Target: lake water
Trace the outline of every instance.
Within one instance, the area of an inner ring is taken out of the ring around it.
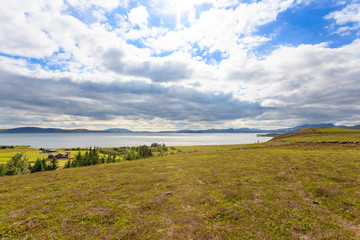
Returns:
[[[149,145],[152,143],[164,143],[168,146],[181,146],[204,145],[216,145],[241,144],[263,142],[270,140],[272,137],[257,137],[257,133],[174,133],[44,133],[32,134],[28,133],[26,134],[0,134],[0,145],[29,145],[35,148],[64,148],[87,147],[95,146],[100,147],[111,147],[130,146]]]

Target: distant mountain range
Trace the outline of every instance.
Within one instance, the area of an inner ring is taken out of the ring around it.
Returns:
[[[298,126],[291,128],[287,128],[272,130],[266,130],[254,128],[240,128],[236,129],[232,128],[226,129],[219,129],[197,130],[189,130],[167,131],[154,132],[140,131],[132,131],[127,129],[119,128],[114,128],[103,130],[72,129],[71,130],[56,128],[49,128],[27,127],[23,127],[10,129],[6,129],[0,130],[0,133],[268,133],[277,134],[294,132],[298,130],[303,128],[324,127],[340,127],[345,128],[360,129],[360,125],[352,126],[353,127],[345,126],[336,126],[330,122],[325,124],[307,124]]]
[[[97,132],[103,132],[101,131],[93,131],[85,129],[74,129],[70,130],[55,128],[47,128],[29,127],[19,127],[21,128],[17,128],[0,130],[0,133],[78,133]]]

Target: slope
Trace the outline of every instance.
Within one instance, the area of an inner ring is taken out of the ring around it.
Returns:
[[[360,207],[360,145],[353,143],[344,144],[294,141],[289,137],[287,143],[283,137],[279,145],[275,140],[265,144],[207,147],[192,147],[201,152],[95,166],[60,170],[49,172],[0,178],[0,238],[61,239],[315,239],[360,239]],[[325,130],[313,130],[329,134],[334,130],[339,139],[345,134],[356,138],[358,131],[351,134],[329,128]]]

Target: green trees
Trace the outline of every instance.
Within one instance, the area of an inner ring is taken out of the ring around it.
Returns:
[[[34,172],[38,172],[45,171],[45,167],[43,161],[38,158],[35,162],[35,163],[31,170],[32,174]]]
[[[152,143],[151,145],[151,149],[154,151],[161,152],[167,152],[168,150],[168,149],[163,142],[163,144],[156,143]]]
[[[83,154],[80,151],[76,154],[74,159],[72,160],[69,159],[67,163],[65,164],[64,168],[77,167],[93,165],[95,165],[107,162],[115,162],[116,160],[115,154],[112,158],[109,154],[107,158],[103,157],[100,157],[99,153],[98,148],[91,148]]]
[[[147,158],[152,156],[152,152],[151,148],[147,147],[149,146],[143,145],[138,147],[137,148],[136,150],[138,151],[140,158]]]
[[[138,159],[140,158],[136,150],[136,148],[132,148],[126,152],[124,156],[124,159],[127,160],[133,160]]]
[[[52,161],[48,163],[45,159],[37,159],[32,167],[31,166],[28,160],[28,158],[21,153],[17,153],[5,164],[7,165],[0,165],[0,176],[4,176],[5,175],[9,176],[14,175],[25,174],[37,172],[56,170],[58,167],[58,161],[55,157]]]
[[[16,175],[30,173],[31,171],[30,165],[26,156],[25,155],[24,157],[22,153],[17,153],[8,161],[5,167],[5,175]]]
[[[48,171],[56,170],[58,167],[58,160],[55,158],[52,159],[51,162],[47,163],[48,162],[44,159],[40,160],[39,157],[35,162],[32,168],[31,169],[31,173],[37,172]]]
[[[58,160],[55,158],[53,158],[50,163],[50,164],[46,166],[46,170],[51,171],[51,170],[55,170],[59,167],[58,164]]]
[[[156,156],[163,156],[169,149],[163,144],[153,143],[150,147],[145,145],[134,147],[107,148],[101,149],[94,147],[89,149],[84,153],[83,149],[77,148],[78,151],[74,158],[69,158],[67,162],[65,163],[64,168],[87,166],[108,163],[113,163],[126,160],[133,160],[152,157],[155,153]],[[5,165],[0,165],[0,176],[39,172],[55,170],[59,167],[58,161],[55,157],[51,161],[38,158],[32,166],[30,164],[27,158],[21,154],[17,154]]]
[[[153,156],[151,148],[145,145],[141,145],[143,146],[133,147],[132,147],[125,153],[124,158],[126,160],[133,160],[143,158],[147,158]]]

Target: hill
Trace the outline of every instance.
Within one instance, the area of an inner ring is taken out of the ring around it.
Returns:
[[[314,128],[300,131],[292,135],[282,135],[267,143],[246,145],[185,147],[181,149],[190,153],[87,167],[64,169],[56,171],[0,178],[0,238],[8,239],[19,238],[42,239],[46,238],[67,239],[360,239],[360,162],[360,144],[350,141],[332,141],[336,139],[357,139],[360,130],[348,130],[333,128]]]
[[[343,144],[350,143],[360,143],[360,132],[358,129],[354,129],[332,128],[323,127],[321,128],[309,128],[301,129],[293,133],[284,134],[276,136],[271,141],[295,142],[300,142],[305,143],[303,142],[314,143],[339,143]]]
[[[22,128],[17,128],[1,130],[0,133],[78,133],[95,132],[85,129],[73,129],[69,130],[56,128],[47,128],[29,127],[20,127]]]
[[[112,128],[110,129],[106,129],[105,132],[109,132],[120,133],[131,133],[132,131],[127,129],[121,128]]]
[[[90,132],[125,133],[276,133],[276,134],[293,132],[300,129],[304,128],[323,127],[334,127],[336,126],[330,123],[324,124],[307,124],[294,127],[290,128],[285,128],[273,130],[264,130],[256,128],[240,128],[218,129],[196,130],[188,130],[166,131],[155,132],[143,131],[132,131],[127,129],[121,128],[112,128],[104,130],[99,130],[77,129],[71,129],[49,128],[28,127],[24,127],[9,129],[0,129],[0,133],[86,133]],[[357,126],[352,127],[346,127],[349,128],[356,128]]]

